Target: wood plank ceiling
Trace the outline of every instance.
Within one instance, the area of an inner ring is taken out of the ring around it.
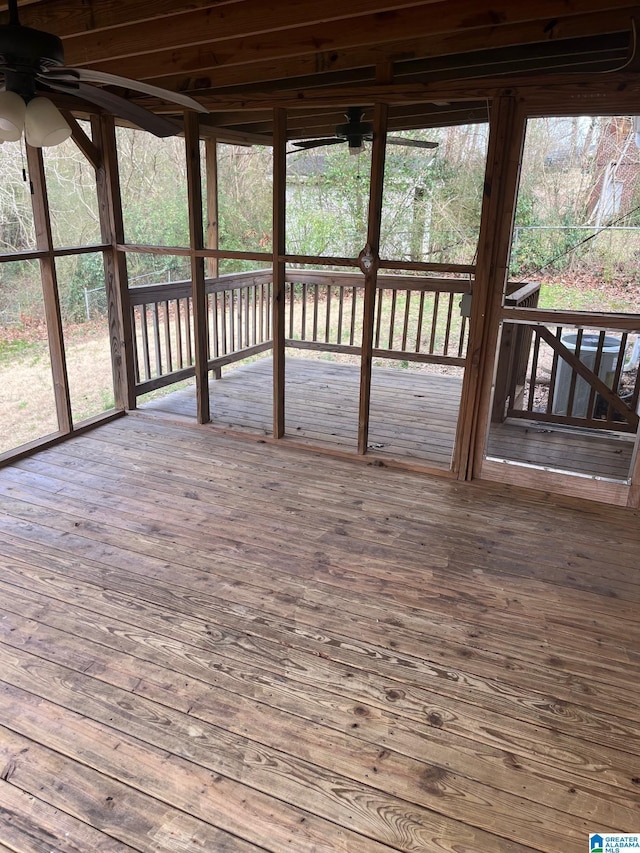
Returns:
[[[640,11],[640,6],[630,0],[467,0],[271,0],[181,0],[38,0],[19,3],[21,23],[62,37],[67,65],[88,67],[146,81],[192,95],[212,111],[203,124],[224,129],[230,139],[237,133],[270,139],[273,104],[289,107],[288,138],[332,135],[346,104],[368,105],[381,98],[405,104],[392,110],[389,127],[394,130],[440,123],[445,113],[451,123],[485,116],[485,93],[513,82],[514,75],[570,73],[576,77],[618,69],[635,70],[633,19]],[[167,113],[168,105],[119,91],[156,111]],[[8,23],[6,3],[0,5],[0,23]]]

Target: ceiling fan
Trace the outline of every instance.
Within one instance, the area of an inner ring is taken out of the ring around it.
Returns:
[[[39,146],[57,144],[69,136],[71,131],[56,107],[46,98],[40,97],[41,93],[53,91],[72,95],[99,106],[104,110],[160,137],[176,135],[180,130],[177,124],[92,83],[116,86],[150,95],[198,112],[208,112],[201,104],[187,96],[120,76],[87,69],[65,67],[62,42],[57,36],[21,25],[18,16],[17,0],[9,0],[9,24],[0,26],[0,74],[4,76],[4,91],[0,93],[0,141],[18,141],[24,128],[29,144]]]
[[[363,120],[364,114],[362,107],[349,107],[346,114],[347,122],[336,127],[334,137],[329,137],[293,142],[294,150],[288,153],[347,142],[350,153],[356,154],[363,150],[364,142],[373,140],[373,124]],[[387,136],[386,141],[390,144],[412,147],[435,149],[439,143],[432,141],[426,141],[401,137]]]

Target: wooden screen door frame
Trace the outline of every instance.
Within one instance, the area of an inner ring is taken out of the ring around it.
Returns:
[[[484,457],[489,427],[494,373],[502,325],[509,316],[504,300],[527,119],[548,116],[576,115],[575,103],[551,104],[547,107],[528,108],[525,100],[509,93],[494,100],[479,247],[474,305],[468,354],[470,358],[463,394],[465,421],[460,434],[462,458],[466,479],[479,479],[545,490],[553,493],[590,499],[625,506],[640,507],[640,431],[637,436],[629,481],[617,483],[510,463],[497,462]],[[626,114],[632,106],[623,99],[620,104],[607,104],[606,114]],[[592,106],[584,105],[579,114],[604,114],[597,97]]]

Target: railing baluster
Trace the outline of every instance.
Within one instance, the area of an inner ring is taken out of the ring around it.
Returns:
[[[572,367],[571,370],[572,370],[567,403],[567,416],[572,416],[576,385],[577,383],[578,375]],[[576,338],[575,355],[580,360],[583,333],[583,329],[578,329]]]
[[[269,281],[267,285],[266,316],[267,320],[267,338],[270,339],[273,337],[272,306],[273,282]]]
[[[434,292],[433,309],[431,331],[429,346],[429,354],[434,354],[435,345],[439,304],[439,292]]]
[[[216,358],[220,356],[219,334],[219,309],[218,294],[214,292],[212,295],[212,306],[213,316],[212,320],[213,342],[213,349],[214,357]]]
[[[301,321],[301,339],[306,341],[306,330],[307,308],[307,285],[304,281],[302,284],[302,298]]]
[[[384,299],[384,290],[378,287],[377,292],[376,319],[375,339],[374,348],[380,348],[381,325]]]
[[[151,371],[150,356],[147,321],[147,305],[145,304],[141,306],[141,328],[143,348],[143,355],[145,371],[145,379],[148,380],[151,378]]]
[[[621,337],[618,358],[612,384],[612,390],[617,396],[620,383],[628,335],[628,333],[623,333]],[[607,421],[611,422],[613,419],[613,409],[609,404],[607,415]]]
[[[458,357],[462,357],[465,350],[465,339],[467,319],[465,316],[461,316],[460,333],[458,348]]]
[[[593,371],[596,376],[600,376],[600,370],[602,359],[603,350],[606,332],[603,330],[599,333],[597,349],[593,367]],[[594,418],[595,416],[596,389],[591,387],[587,406],[586,415],[587,418]]]
[[[313,305],[313,322],[312,339],[314,342],[317,341],[318,322],[318,283],[313,285],[314,290]]]
[[[535,329],[535,338],[533,351],[529,390],[527,402],[527,411],[533,411],[535,396],[535,391],[537,383],[537,376],[540,342],[540,336]]]
[[[237,311],[236,302],[236,294],[235,290],[230,290],[229,295],[229,352],[235,352],[236,346],[236,315]]]
[[[243,345],[243,291],[240,289],[236,291],[236,311],[237,333],[237,345],[233,349],[241,349]]]
[[[254,284],[251,291],[252,297],[252,340],[254,346],[258,343],[257,332],[257,295],[258,285]]]
[[[327,289],[326,305],[325,328],[325,336],[324,334],[325,343],[329,343],[330,331],[331,309],[331,302],[332,290],[331,283],[329,283]]]
[[[551,376],[545,413],[548,414],[552,411],[553,399],[555,394],[555,390],[557,377],[559,356],[555,349],[553,353],[551,372]],[[557,327],[556,332],[556,339],[561,340],[563,329],[562,327]]]
[[[134,356],[134,372],[136,384],[139,384],[141,380],[140,373],[140,360],[139,345],[137,331],[137,324],[141,311],[141,306],[132,306],[132,344]]]
[[[454,294],[450,292],[449,296],[446,325],[443,347],[443,355],[448,355],[449,342],[450,336],[453,310],[454,298]]]
[[[191,315],[191,297],[187,297],[185,300],[185,332],[187,352],[187,364],[190,366],[194,364],[194,357],[192,349],[192,338]]]
[[[248,287],[243,290],[244,300],[244,336],[243,338],[245,347],[249,347],[251,343],[250,332],[250,319],[251,321],[250,310],[249,289]]]
[[[394,287],[392,291],[390,315],[389,324],[388,349],[393,350],[394,346],[394,331],[395,319],[397,296],[397,291]]]
[[[154,301],[152,309],[153,326],[154,346],[156,365],[155,363],[156,371],[156,375],[158,376],[162,375],[162,362],[160,344],[159,314],[158,309],[158,303]]]
[[[340,285],[339,302],[339,310],[338,317],[337,336],[336,343],[341,345],[342,341],[342,328],[343,324],[344,302],[344,287]]]
[[[181,300],[176,298],[175,303],[176,307],[175,312],[174,321],[176,341],[176,346],[178,361],[178,369],[182,369],[184,367],[183,344],[181,322]]]
[[[357,289],[355,286],[352,288],[351,305],[351,312],[350,335],[349,339],[351,347],[354,343],[355,335],[357,296]]]
[[[259,314],[259,319],[260,341],[266,340],[265,325],[264,311],[265,291],[265,286],[262,282],[259,287],[260,287]]]
[[[166,299],[164,303],[165,318],[164,322],[165,336],[166,362],[166,366],[167,368],[165,372],[169,373],[173,371],[173,363],[170,328],[169,307],[169,303]]]
[[[223,291],[221,295],[222,308],[220,325],[221,335],[221,343],[222,355],[226,355],[228,351],[227,342],[227,317],[228,311],[227,307],[228,297],[228,292]]]
[[[424,311],[425,291],[420,291],[419,307],[417,323],[417,327],[415,348],[415,352],[420,352],[422,337],[422,327]]]
[[[289,336],[288,334],[289,339],[293,339],[294,335],[294,305],[295,285],[293,281],[289,283]]]
[[[406,351],[407,347],[407,338],[408,334],[410,313],[411,297],[411,291],[408,290],[404,292],[406,293],[405,310],[403,328],[402,339],[402,343],[401,347],[402,351]]]

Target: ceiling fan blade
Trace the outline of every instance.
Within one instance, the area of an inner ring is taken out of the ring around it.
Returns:
[[[174,136],[181,132],[181,128],[169,120],[103,89],[82,83],[70,83],[59,81],[47,80],[47,87],[53,90],[70,94],[74,94],[102,108],[108,112],[134,124],[140,128],[160,137]]]
[[[389,144],[391,144],[409,147],[434,149],[440,146],[438,142],[413,139],[398,137],[388,136],[386,140]]]
[[[53,79],[71,82],[75,81],[118,86],[146,94],[170,102],[178,104],[186,108],[202,113],[209,113],[207,109],[191,97],[139,81],[113,74],[89,69],[64,68],[56,67],[43,70],[39,78],[44,82]]]
[[[325,138],[310,140],[305,140],[291,143],[295,146],[295,150],[306,150],[318,147],[332,145],[342,143],[346,141],[345,139],[330,137],[332,138]],[[294,153],[293,151],[288,153]]]

